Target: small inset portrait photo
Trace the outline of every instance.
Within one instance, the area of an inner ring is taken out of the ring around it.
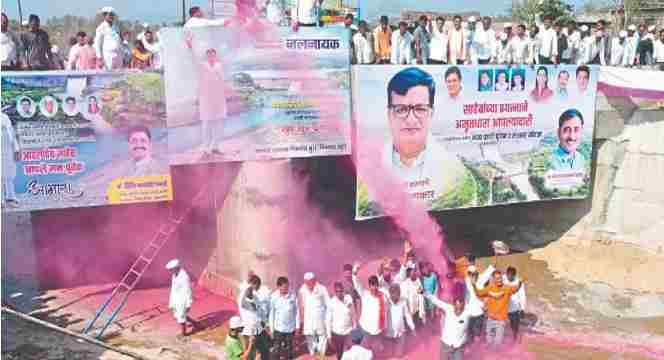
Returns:
[[[524,91],[524,85],[526,80],[525,69],[521,68],[513,68],[509,71],[511,71],[511,88],[510,86],[511,91]]]
[[[87,97],[86,113],[92,115],[96,115],[100,114],[102,109],[103,105],[99,98],[95,95],[91,95]]]
[[[23,118],[32,118],[35,114],[37,110],[35,102],[30,98],[26,96],[22,96],[17,99],[16,108],[19,115]]]
[[[57,100],[53,96],[47,95],[42,98],[39,104],[40,113],[44,116],[48,118],[52,118],[57,114],[59,107]]]
[[[493,77],[494,73],[493,69],[481,69],[478,71],[479,79],[478,90],[481,92],[493,91]]]
[[[496,75],[495,87],[495,91],[500,92],[506,92],[510,90],[510,86],[508,69],[497,69],[495,73]]]
[[[69,96],[65,98],[65,101],[63,106],[63,110],[66,115],[70,117],[73,117],[79,114],[79,111],[77,101],[75,97]]]

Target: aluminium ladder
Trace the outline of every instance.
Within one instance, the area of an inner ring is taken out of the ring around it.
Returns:
[[[169,211],[168,220],[162,223],[158,231],[149,243],[143,249],[138,257],[106,300],[96,312],[94,316],[82,331],[83,335],[88,335],[96,322],[104,313],[110,313],[95,337],[100,339],[105,331],[115,319],[128,300],[129,296],[136,286],[148,268],[157,256],[159,252],[168,241],[196,204],[200,200],[205,196],[210,185],[209,184],[201,189],[181,215],[176,217],[173,213],[176,211],[174,205],[169,206]],[[112,307],[110,303],[114,303]]]

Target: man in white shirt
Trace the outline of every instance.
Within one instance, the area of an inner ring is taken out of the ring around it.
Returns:
[[[249,354],[248,359],[255,359],[255,355],[258,350],[260,354],[261,359],[269,359],[270,345],[270,341],[266,329],[269,318],[269,311],[271,296],[269,289],[261,284],[261,280],[258,276],[254,275],[249,280],[249,286],[245,289],[241,295],[240,308],[240,314],[243,324],[243,328],[242,335],[247,338],[247,343],[253,342],[254,346]]]
[[[528,52],[529,48],[530,39],[526,36],[526,25],[520,23],[516,28],[516,36],[509,40],[508,49],[509,54],[512,64],[526,64],[530,55]]]
[[[400,285],[406,278],[406,272],[407,270],[404,264],[403,264],[397,259],[393,259],[389,261],[389,263],[379,265],[379,270],[377,274],[378,279],[380,288],[387,292],[392,284]]]
[[[516,31],[516,35],[509,41],[508,50],[512,65],[513,64],[526,64],[530,57],[529,50],[529,46],[530,40],[526,35],[526,26],[523,24],[518,24]]]
[[[423,287],[419,275],[417,268],[407,268],[407,278],[400,284],[401,294],[407,304],[410,313],[414,320],[421,324],[426,322],[424,302],[424,297],[422,294]]]
[[[653,56],[655,63],[658,67],[660,71],[664,71],[664,29],[659,30],[659,38],[654,43],[654,47]]]
[[[477,65],[477,55],[476,48],[474,44],[474,37],[477,27],[477,20],[475,16],[471,16],[467,19],[466,26],[467,24],[466,35],[466,42],[465,47],[467,50],[468,64]]]
[[[623,64],[625,66],[634,66],[636,59],[636,53],[639,41],[639,37],[636,31],[637,29],[635,25],[632,24],[628,26],[628,35],[625,42],[626,42],[625,46]]]
[[[392,46],[391,61],[392,64],[402,65],[407,64],[411,64],[412,60],[411,47],[413,39],[412,35],[408,31],[406,22],[402,21],[399,24],[399,31],[393,32],[391,42]]]
[[[567,49],[569,60],[569,64],[576,64],[578,60],[579,56],[580,49],[581,35],[580,31],[576,27],[576,22],[571,21],[568,26],[568,35],[567,39],[568,45]]]
[[[448,64],[449,39],[444,26],[445,21],[443,17],[437,17],[435,26],[433,27],[432,36],[430,44],[430,50],[429,63],[434,64]]]
[[[470,312],[465,306],[463,299],[456,298],[453,305],[445,302],[433,295],[427,294],[426,296],[433,304],[444,312],[444,316],[441,321],[442,322],[441,331],[442,329],[440,359],[462,360],[464,356],[464,349],[467,342],[469,325],[471,316]]]
[[[627,35],[626,31],[623,30],[619,32],[619,36],[612,39],[611,51],[610,66],[620,66],[624,63],[625,47],[625,40]]]
[[[187,336],[187,328],[186,324],[188,320],[195,328],[196,324],[188,315],[189,310],[193,302],[193,297],[190,278],[186,271],[181,266],[179,260],[173,259],[166,264],[166,269],[171,271],[171,286],[169,300],[169,309],[171,309],[176,322],[181,325],[181,336]]]
[[[495,49],[493,59],[493,63],[498,64],[510,64],[511,62],[509,44],[509,37],[507,33],[503,32],[504,33],[496,34]]]
[[[341,358],[341,360],[373,360],[373,354],[371,350],[365,348],[361,345],[364,335],[361,329],[354,329],[351,333],[351,337],[353,345],[350,349],[345,352]]]
[[[538,34],[539,46],[540,44],[538,55],[538,63],[543,65],[554,64],[558,54],[557,49],[557,35],[555,31],[552,27],[552,17],[547,15],[543,19],[543,27]]]
[[[373,275],[369,277],[368,282],[369,289],[365,289],[359,280],[357,275],[360,268],[360,264],[356,263],[353,268],[353,284],[361,299],[361,313],[359,319],[359,323],[361,330],[365,333],[368,347],[374,351],[378,351],[382,350],[382,336],[387,326],[386,322],[388,301],[387,296],[380,288],[377,276]]]
[[[184,25],[184,28],[188,28],[210,26],[219,26],[224,24],[224,19],[209,19],[205,18],[203,13],[199,6],[194,6],[189,9],[189,13],[190,17]]]
[[[462,65],[466,62],[467,50],[467,43],[466,45],[467,37],[465,31],[462,27],[462,20],[460,16],[456,15],[453,19],[453,27],[449,33],[449,64],[455,64]]]
[[[3,70],[13,70],[18,68],[18,54],[17,50],[19,47],[19,41],[17,36],[11,31],[9,31],[9,21],[6,13],[1,13],[1,29],[0,42],[1,50],[0,48],[1,63]]]
[[[305,337],[309,353],[312,356],[319,352],[322,356],[326,353],[327,343],[326,318],[326,314],[329,295],[326,287],[318,283],[313,273],[308,272],[304,274],[304,282],[299,291],[300,303],[302,307],[302,332]]]
[[[334,296],[330,298],[327,311],[326,320],[326,324],[327,336],[331,343],[337,355],[337,359],[340,360],[343,354],[348,348],[348,337],[351,332],[356,326],[355,306],[351,295],[345,293],[342,282],[334,282]]]
[[[369,64],[373,63],[374,59],[372,38],[371,34],[368,30],[368,26],[365,20],[361,20],[358,25],[359,25],[359,31],[353,35],[352,41],[355,54],[356,64]]]
[[[513,335],[514,342],[520,341],[520,335],[519,330],[520,322],[526,307],[526,302],[525,285],[522,285],[515,294],[511,295],[508,307],[508,316]],[[503,282],[507,285],[517,287],[521,281],[517,276],[517,270],[511,266],[506,269],[506,273],[503,277]]]
[[[123,62],[121,51],[122,43],[122,39],[118,25],[115,22],[115,10],[111,7],[105,7],[100,10],[104,18],[103,22],[96,28],[94,43],[98,66],[107,70],[121,69]]]
[[[247,288],[251,286],[250,281],[252,277],[256,275],[254,271],[250,269],[247,273],[247,278],[240,283],[238,287],[237,299],[238,307],[241,307],[242,300],[244,293]]]
[[[293,29],[296,29],[301,26],[310,27],[314,27],[318,25],[319,19],[319,14],[322,3],[322,0],[294,0],[291,12]]]
[[[388,303],[387,326],[385,332],[385,338],[388,351],[391,357],[402,358],[404,354],[406,341],[406,325],[414,333],[415,327],[411,313],[409,310],[407,302],[401,295],[400,286],[396,284],[392,284],[389,289],[389,299]]]
[[[491,27],[492,21],[489,16],[482,17],[482,27],[475,32],[473,43],[475,47],[478,64],[488,64],[493,61],[494,54],[494,50],[496,47],[496,36],[495,32]]]
[[[289,280],[285,277],[279,277],[277,280],[277,289],[272,295],[270,304],[269,325],[269,333],[273,339],[274,356],[278,359],[294,359],[294,353],[293,342],[295,333],[300,321],[300,314],[297,296],[290,291]]]
[[[479,289],[483,289],[485,285],[489,280],[495,268],[491,265],[490,265],[480,274],[476,266],[472,265],[467,268],[468,275],[465,278],[465,307],[470,316],[469,323],[469,343],[473,343],[475,339],[480,339],[482,330],[484,326],[485,315],[484,314],[484,302],[479,298],[474,290],[473,283]]]

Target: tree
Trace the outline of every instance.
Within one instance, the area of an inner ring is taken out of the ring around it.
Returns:
[[[510,11],[512,16],[518,19],[523,23],[530,25],[538,23],[545,16],[551,16],[554,23],[559,22],[567,23],[573,19],[573,6],[561,0],[526,0],[522,2],[518,1],[513,2],[512,7]]]

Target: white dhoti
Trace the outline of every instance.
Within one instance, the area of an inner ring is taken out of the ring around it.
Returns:
[[[324,331],[322,334],[306,335],[305,336],[306,341],[308,350],[310,355],[313,355],[317,353],[324,354],[326,353],[327,343],[327,336]]]
[[[103,53],[104,69],[109,70],[121,69],[123,66],[123,60],[119,50],[117,51],[107,51]]]
[[[189,309],[188,307],[181,306],[177,306],[173,308],[172,309],[173,315],[175,319],[178,324],[182,324],[186,323]]]

